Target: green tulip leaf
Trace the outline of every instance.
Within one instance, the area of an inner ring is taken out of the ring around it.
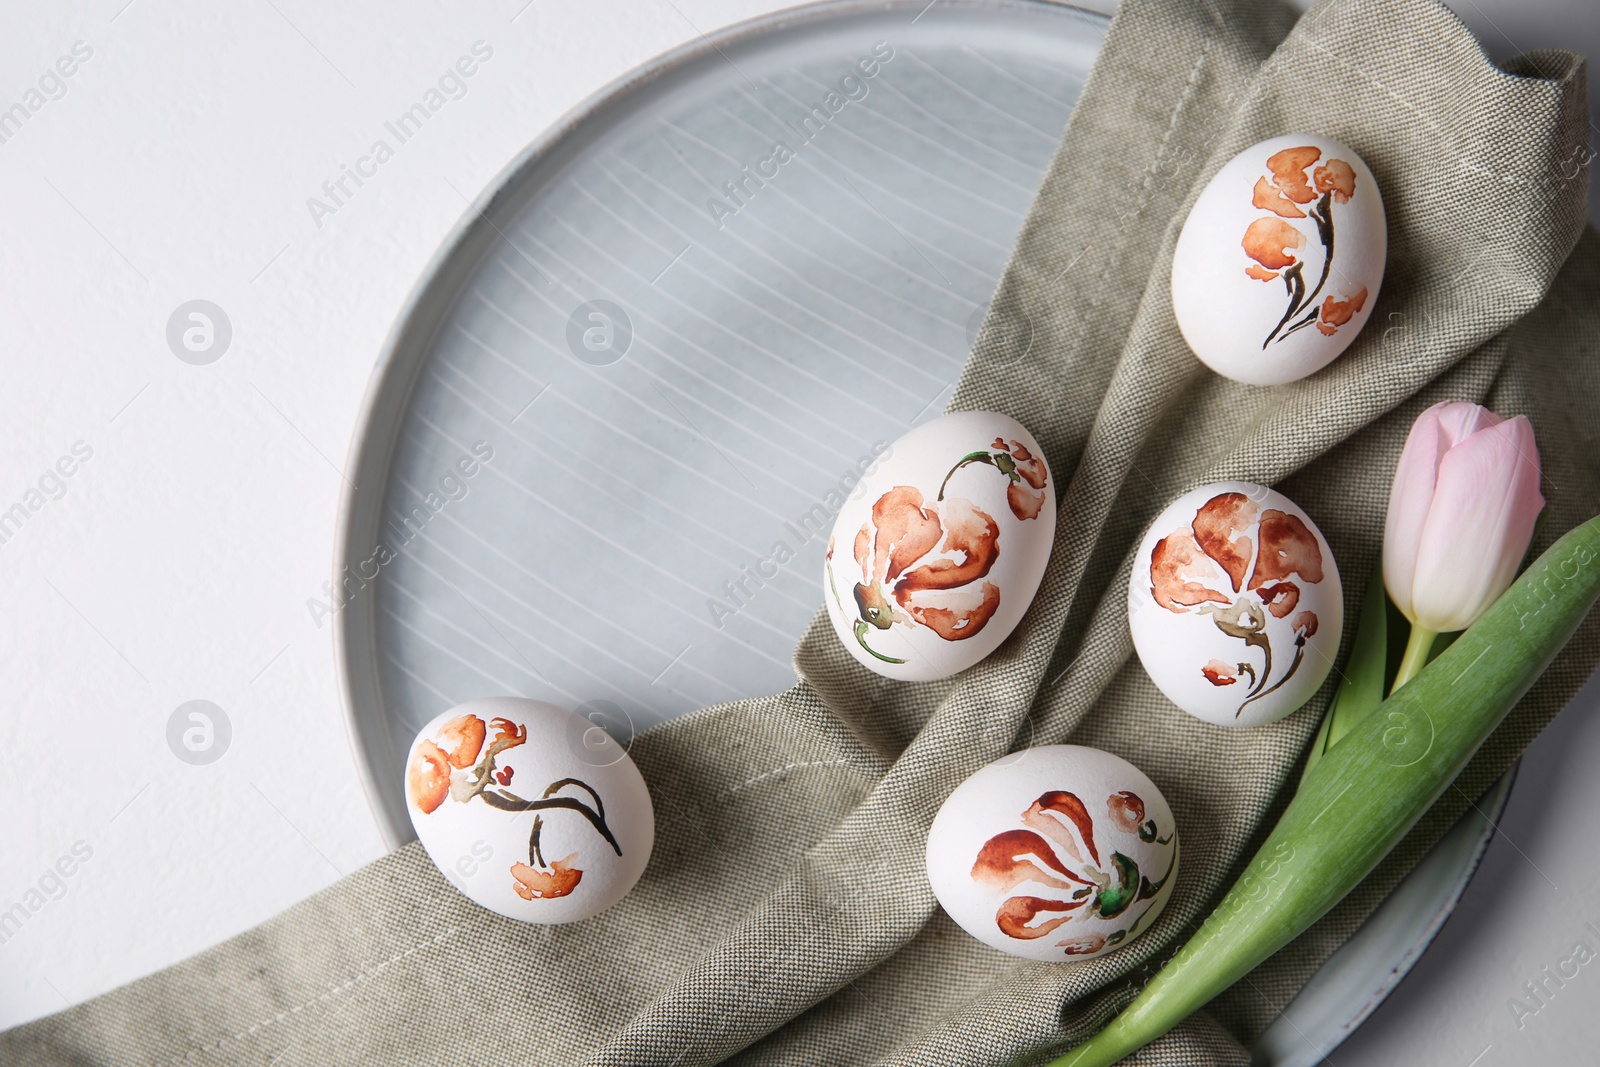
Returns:
[[[1311,748],[1302,778],[1309,773],[1325,753],[1384,700],[1389,653],[1388,604],[1380,559],[1370,575],[1353,646],[1340,683]]]

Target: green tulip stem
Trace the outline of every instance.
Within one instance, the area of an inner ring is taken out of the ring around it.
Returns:
[[[1414,623],[1411,629],[1406,648],[1390,691],[1391,695],[1418,673],[1427,663],[1438,633]]]

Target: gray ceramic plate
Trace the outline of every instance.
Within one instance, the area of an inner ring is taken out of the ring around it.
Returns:
[[[817,578],[830,522],[824,499],[870,460],[872,446],[943,410],[1018,230],[1107,28],[1105,16],[1038,0],[848,1],[809,6],[742,25],[658,59],[584,104],[515,160],[475,204],[411,295],[374,374],[348,471],[334,584],[344,590],[335,629],[352,737],[376,816],[391,845],[412,837],[400,790],[403,757],[416,728],[442,710],[469,698],[517,693],[574,708],[624,740],[637,730],[710,703],[782,690],[792,684],[791,650],[821,601]],[[1455,898],[1427,901],[1406,928],[1427,929]],[[1372,989],[1412,942],[1401,937],[1370,973]],[[1326,1013],[1342,1025],[1354,1015],[1331,1001]]]

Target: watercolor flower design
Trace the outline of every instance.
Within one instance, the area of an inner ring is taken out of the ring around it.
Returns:
[[[897,624],[927,627],[947,641],[961,640],[978,634],[1000,606],[1000,589],[986,578],[999,556],[999,528],[995,520],[967,499],[951,498],[938,504],[926,502],[918,488],[896,485],[874,502],[870,518],[858,531],[852,548],[861,577],[852,590],[857,616],[852,628],[860,646],[877,659],[894,664],[906,661],[876,651],[866,642],[869,630],[887,630]],[[844,610],[832,572],[834,545],[830,542],[827,558],[828,578],[837,604]]]
[[[1315,305],[1329,281],[1335,250],[1334,203],[1347,204],[1356,192],[1356,174],[1349,162],[1332,157],[1321,163],[1321,150],[1313,146],[1298,146],[1276,152],[1266,160],[1267,175],[1259,176],[1252,191],[1252,206],[1270,213],[1254,219],[1248,226],[1240,244],[1252,261],[1244,270],[1249,277],[1265,283],[1281,278],[1286,289],[1287,307],[1281,319],[1263,341],[1262,349],[1310,325],[1329,337],[1361,311],[1369,294],[1364,286],[1345,296],[1327,295],[1319,306]],[[1308,291],[1301,252],[1308,244],[1308,234],[1292,220],[1309,219],[1324,253],[1319,279]]]
[[[997,436],[991,446],[992,450],[979,450],[962,457],[945,477],[938,498],[942,500],[951,479],[958,471],[974,463],[991,465],[1008,478],[1007,497],[1008,506],[1018,520],[1036,519],[1042,508],[1046,497],[1047,470],[1041,458],[1033,455],[1022,443],[1014,440],[1008,442]]]
[[[926,501],[921,491],[913,486],[894,486],[879,498],[853,540],[853,555],[860,577],[852,591],[856,611],[852,629],[859,645],[876,659],[890,663],[906,662],[873,649],[867,639],[872,630],[885,631],[896,625],[926,627],[948,642],[976,636],[997,611],[1002,597],[998,586],[986,579],[1000,555],[1000,528],[995,519],[968,499],[945,495],[954,474],[971,464],[987,464],[1008,478],[1007,504],[1018,520],[1034,520],[1043,508],[1048,474],[1044,462],[1019,442],[996,438],[990,450],[975,451],[961,458],[945,476],[935,502]],[[830,538],[825,563],[829,587],[840,610],[848,615],[834,579],[835,542]]]
[[[508,790],[514,774],[513,767],[496,768],[498,754],[527,743],[527,728],[498,717],[486,725],[482,718],[468,713],[445,722],[432,738],[426,738],[418,744],[406,771],[407,798],[426,816],[430,815],[448,800],[465,804],[477,798],[498,810],[515,813],[537,811],[530,834],[528,861],[511,864],[512,888],[523,900],[548,899],[569,895],[578,885],[584,872],[576,866],[577,853],[547,862],[539,845],[546,810],[572,810],[583,816],[620,857],[621,849],[606,822],[603,803],[595,789],[575,778],[564,778],[548,785],[537,799],[527,800]],[[563,795],[563,790],[581,790],[587,798]],[[490,725],[494,730],[493,739],[488,738]]]
[[[1055,943],[1068,955],[1090,955],[1133,934],[1176,868],[1177,846],[1171,829],[1162,837],[1154,820],[1147,818],[1144,801],[1129,790],[1107,796],[1102,824],[1167,851],[1165,870],[1155,881],[1139,869],[1135,860],[1098,839],[1093,815],[1075,793],[1053,790],[1040,795],[1021,815],[1022,826],[991,836],[979,850],[970,873],[974,881],[994,894],[1005,894],[994,916],[998,929],[1008,937],[1029,941],[1062,932],[1070,934]],[[1098,931],[1073,932],[1069,924],[1092,920],[1113,920],[1125,916],[1127,924],[1109,934]],[[1014,892],[1031,885],[1032,891]]]
[[[1218,630],[1263,653],[1259,671],[1249,659],[1231,663],[1212,658],[1199,672],[1213,686],[1226,687],[1250,681],[1235,717],[1250,703],[1277,690],[1294,676],[1303,659],[1306,640],[1317,632],[1318,618],[1311,610],[1295,612],[1303,586],[1320,583],[1324,576],[1322,553],[1315,535],[1300,518],[1277,509],[1262,509],[1241,492],[1220,493],[1201,505],[1191,522],[1160,539],[1151,551],[1151,594],[1160,606],[1177,614],[1198,613],[1209,615]],[[1266,629],[1268,615],[1278,619],[1292,617],[1295,651],[1287,669],[1273,681],[1274,650]]]

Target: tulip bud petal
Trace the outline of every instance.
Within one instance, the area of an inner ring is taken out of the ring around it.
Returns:
[[[1479,430],[1505,421],[1500,416],[1474,403],[1445,401],[1431,406],[1416,419],[1405,443],[1392,486],[1384,539],[1383,565],[1386,590],[1407,619],[1416,622],[1412,601],[1418,549],[1437,480],[1438,466],[1447,452]]]
[[[1478,428],[1445,452],[1439,462],[1432,498],[1417,546],[1411,585],[1410,616],[1415,624],[1439,633],[1465,629],[1509,586],[1532,538],[1533,526],[1545,502],[1539,490],[1539,458],[1531,426],[1523,416],[1512,419],[1477,423]],[[1442,432],[1458,431],[1473,424],[1462,419]]]
[[[1467,402],[1442,402],[1429,409],[1436,421],[1446,450],[1452,448],[1468,439],[1482,429],[1498,425],[1506,420],[1483,406]]]
[[[1425,411],[1415,422],[1406,441],[1394,475],[1386,520],[1382,559],[1385,586],[1391,599],[1408,619],[1415,621],[1412,599],[1418,548],[1433,496],[1439,463],[1451,443],[1440,424],[1439,413],[1447,404],[1437,404]]]

